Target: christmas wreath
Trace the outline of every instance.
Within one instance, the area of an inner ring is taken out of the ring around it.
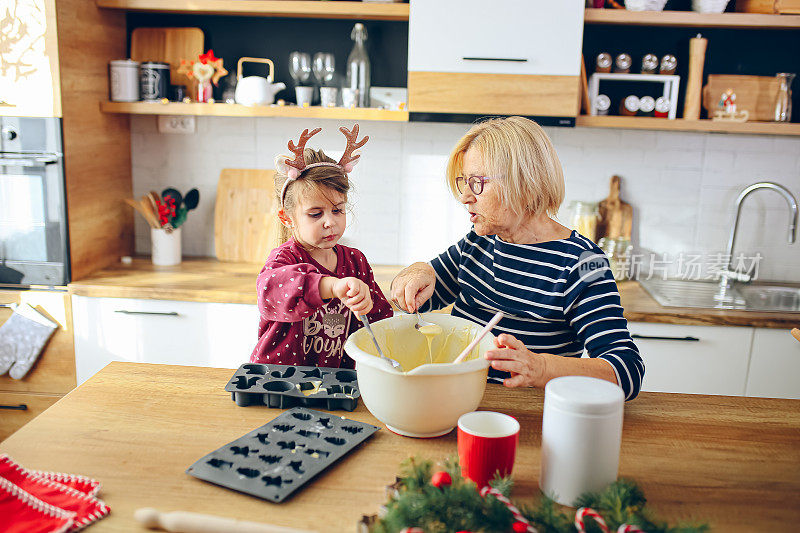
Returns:
[[[618,480],[599,493],[587,493],[579,499],[578,510],[572,518],[569,511],[543,495],[535,505],[515,506],[508,498],[514,483],[511,477],[496,478],[480,491],[473,482],[462,477],[457,459],[449,458],[442,463],[442,470],[434,471],[433,461],[413,457],[401,462],[400,475],[395,483],[389,487],[389,499],[378,516],[365,517],[362,528],[372,533],[508,532],[571,533],[607,533],[612,531],[628,533],[639,531],[662,533],[696,533],[708,531],[708,525],[679,525],[673,527],[654,519],[647,509],[645,496],[635,482],[623,479]]]

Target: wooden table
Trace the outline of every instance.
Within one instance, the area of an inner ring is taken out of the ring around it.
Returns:
[[[393,481],[401,460],[415,454],[437,460],[456,453],[456,434],[425,440],[400,437],[383,429],[281,504],[274,504],[201,481],[183,473],[196,459],[274,418],[281,411],[264,407],[237,407],[223,388],[231,374],[231,370],[128,363],[112,363],[1,444],[0,449],[28,468],[86,475],[102,481],[100,496],[111,508],[110,516],[89,528],[92,533],[143,531],[133,520],[133,510],[148,506],[167,511],[186,510],[325,531],[354,531],[360,516],[375,513],[385,500],[384,487]],[[644,393],[626,405],[619,475],[638,481],[657,517],[674,522],[684,519],[709,522],[716,531],[794,531],[800,521],[800,401],[752,398],[653,393]],[[516,482],[513,497],[518,501],[538,499],[539,450],[543,393],[536,389],[509,389],[489,384],[480,409],[504,411],[517,417],[522,427],[514,475]],[[347,417],[382,426],[361,404],[354,413],[337,412]]]

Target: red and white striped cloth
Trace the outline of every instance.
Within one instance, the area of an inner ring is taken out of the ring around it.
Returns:
[[[0,530],[4,533],[66,533],[79,530],[104,517],[109,513],[109,508],[96,495],[100,487],[99,482],[83,476],[27,470],[4,454],[0,454]]]

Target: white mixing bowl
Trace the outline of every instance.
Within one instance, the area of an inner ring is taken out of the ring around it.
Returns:
[[[365,405],[370,412],[393,432],[406,436],[427,438],[446,434],[455,427],[460,416],[477,409],[485,389],[489,364],[483,357],[484,352],[494,347],[494,335],[488,333],[469,357],[459,365],[451,363],[482,328],[469,320],[440,313],[423,314],[423,319],[439,325],[444,331],[432,341],[432,351],[440,356],[432,363],[425,363],[421,358],[428,350],[426,337],[414,329],[415,317],[407,315],[396,316],[373,323],[372,328],[383,352],[400,362],[407,373],[400,373],[384,360],[379,358],[371,337],[364,327],[348,337],[344,347],[347,354],[355,360],[359,389]]]

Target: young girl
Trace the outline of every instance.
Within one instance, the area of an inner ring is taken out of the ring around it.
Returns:
[[[354,368],[354,361],[343,352],[343,345],[347,337],[362,326],[358,315],[366,314],[370,322],[393,316],[391,307],[374,280],[373,273],[363,253],[356,249],[337,244],[346,227],[346,206],[349,183],[348,174],[361,157],[352,153],[367,142],[368,136],[357,142],[358,124],[350,131],[340,128],[348,140],[345,152],[338,163],[320,151],[306,150],[305,143],[321,129],[304,130],[296,147],[292,140],[287,144],[295,157],[279,156],[276,160],[276,186],[281,207],[278,216],[292,238],[272,251],[257,279],[258,305],[260,314],[258,342],[250,358],[251,362],[293,365]]]

